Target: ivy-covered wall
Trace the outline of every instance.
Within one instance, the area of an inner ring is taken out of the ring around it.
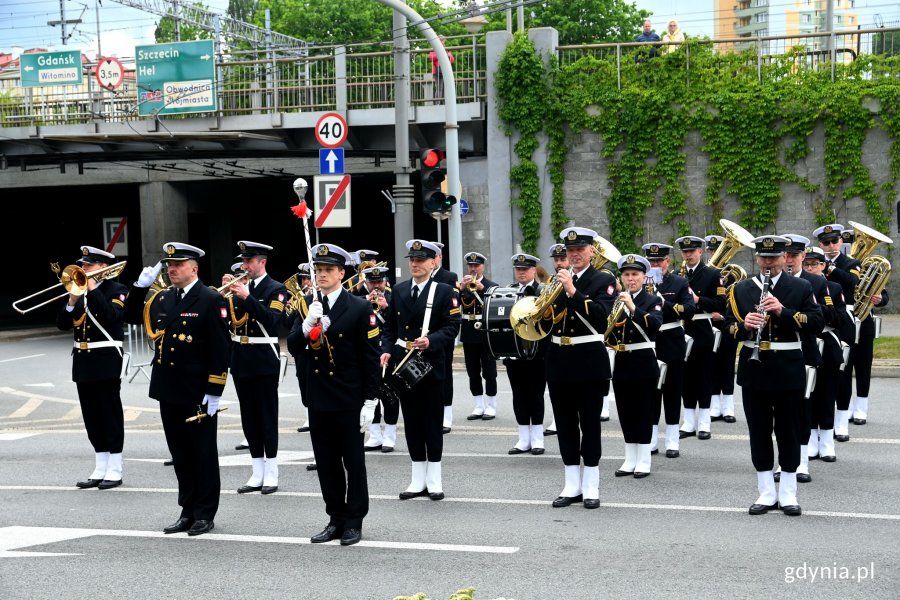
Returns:
[[[756,54],[715,54],[710,45],[695,41],[661,57],[623,53],[620,90],[617,83],[615,54],[603,59],[587,56],[572,65],[557,66],[552,48],[537,50],[528,35],[515,34],[496,63],[495,83],[498,123],[488,123],[509,135],[514,146],[509,168],[510,202],[519,218],[518,240],[526,251],[540,253],[539,240],[548,239],[570,222],[594,228],[624,252],[634,250],[647,240],[668,242],[681,235],[719,233],[718,219],[724,217],[740,223],[754,234],[792,232],[807,235],[820,224],[855,219],[898,239],[896,213],[900,165],[900,58],[863,55],[850,65],[838,65],[832,82],[830,66],[806,67],[800,48],[765,62],[758,77]],[[535,154],[542,135],[549,140],[546,155]],[[550,194],[541,194],[543,178],[553,183]],[[549,214],[549,231],[542,230],[541,219]]]

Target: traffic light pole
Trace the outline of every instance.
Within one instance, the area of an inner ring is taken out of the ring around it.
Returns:
[[[394,252],[395,260],[393,281],[398,282],[405,277],[404,262],[403,258],[406,254],[405,241],[414,237],[414,191],[410,183],[409,123],[410,75],[410,58],[406,19],[400,12],[393,10],[395,92],[395,134],[396,162],[395,174],[396,182],[393,190],[394,208]]]
[[[400,0],[377,0],[381,3],[402,14],[418,28],[429,42],[437,57],[444,83],[445,107],[445,141],[448,187],[448,194],[460,199],[461,194],[456,96],[453,68],[446,50],[429,24],[414,10]],[[451,207],[448,225],[448,241],[450,264],[450,270],[457,273],[463,273],[461,218],[458,203]],[[408,122],[404,121],[403,125],[408,127]]]

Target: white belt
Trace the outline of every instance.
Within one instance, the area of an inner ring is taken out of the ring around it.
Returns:
[[[855,310],[855,306],[851,304],[847,304],[846,306],[846,310],[851,313]]]
[[[662,332],[663,331],[670,330],[678,328],[682,328],[682,325],[680,321],[676,321],[674,322],[666,323],[660,326],[658,331]]]
[[[572,337],[564,336],[552,336],[551,339],[552,343],[562,346],[567,346],[595,342],[603,342],[605,337],[601,334],[587,334],[589,335],[584,335]]]
[[[638,350],[649,349],[655,349],[655,342],[645,342],[629,344],[621,344],[608,346],[617,352],[629,352]]]
[[[702,313],[697,313],[693,315],[692,320],[696,321],[697,320],[708,320],[712,319],[712,314],[706,313],[700,312]]]
[[[464,316],[464,320],[471,321],[477,321],[482,319],[482,315],[480,314],[466,314],[462,316]]]
[[[113,347],[121,348],[123,346],[123,342],[119,341],[107,340],[108,341],[88,342],[74,342],[74,348],[82,350],[86,350],[102,348]]]
[[[762,341],[760,344],[760,351],[771,350],[801,350],[801,342],[774,342]],[[744,341],[743,344],[745,347],[752,348],[756,347],[756,341]]]
[[[233,334],[231,337],[232,341],[242,344],[279,344],[278,338],[272,337],[257,337],[239,336]]]
[[[407,341],[399,339],[397,339],[395,343],[395,345],[396,345],[403,348],[407,350],[409,350],[414,349],[412,345],[415,341]]]

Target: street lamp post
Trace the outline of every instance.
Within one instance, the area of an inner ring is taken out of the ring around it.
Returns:
[[[472,5],[472,15],[459,21],[472,36],[472,48],[473,90],[473,102],[478,102],[478,84],[476,47],[476,36],[487,23],[487,19],[478,11],[477,7]]]

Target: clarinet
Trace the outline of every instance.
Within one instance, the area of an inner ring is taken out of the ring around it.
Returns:
[[[766,312],[762,305],[764,299],[769,295],[771,286],[771,271],[767,269],[764,271],[763,286],[759,302],[756,308],[757,313],[765,317]],[[764,326],[764,324],[757,329],[754,349],[753,347],[749,361],[760,362],[761,358],[759,356],[762,333]]]

